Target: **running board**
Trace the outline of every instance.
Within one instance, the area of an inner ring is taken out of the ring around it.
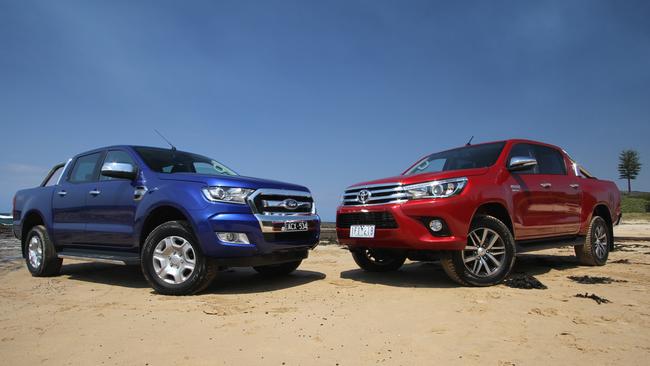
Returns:
[[[558,237],[554,238],[542,239],[519,241],[516,243],[516,247],[517,253],[523,253],[542,250],[549,249],[580,245],[584,244],[584,237],[578,236],[573,236],[571,237]]]
[[[93,250],[63,250],[57,253],[58,258],[67,259],[71,259],[87,261],[91,261],[105,263],[125,265],[140,265],[140,256],[136,253],[112,252]]]

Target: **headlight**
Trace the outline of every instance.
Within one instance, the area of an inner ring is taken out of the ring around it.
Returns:
[[[409,199],[436,198],[444,198],[459,194],[463,189],[467,182],[467,178],[463,177],[462,178],[458,178],[435,181],[404,186],[404,189],[407,194]]]
[[[209,200],[215,202],[221,202],[242,204],[246,204],[246,198],[255,190],[250,189],[231,187],[223,187],[220,186],[216,187],[207,187],[202,189],[204,196]]]

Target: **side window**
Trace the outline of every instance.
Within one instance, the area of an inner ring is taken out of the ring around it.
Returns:
[[[104,158],[104,163],[127,163],[133,165],[135,168],[136,164],[130,155],[126,152],[121,150],[112,150],[107,153],[105,160]],[[100,174],[100,180],[104,181],[109,180],[114,180],[119,178],[114,178],[105,176]]]
[[[560,152],[555,149],[539,145],[535,145],[535,156],[538,162],[539,172],[540,174],[561,175],[565,175],[567,174],[565,161],[563,156]]]
[[[102,153],[95,153],[89,155],[81,156],[75,161],[74,166],[70,174],[68,181],[74,183],[92,182],[95,176],[95,172],[98,167],[99,160]]]
[[[516,144],[512,148],[508,158],[508,163],[512,157],[523,157],[536,158],[535,150],[535,146],[528,144]],[[539,166],[535,166],[528,169],[515,172],[515,174],[540,174]]]
[[[47,187],[55,185],[58,182],[59,178],[63,172],[65,166],[63,166],[59,168],[53,173],[45,184],[44,186]]]

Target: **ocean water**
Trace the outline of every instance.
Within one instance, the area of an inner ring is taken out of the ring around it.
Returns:
[[[11,225],[12,223],[12,218],[11,214],[7,213],[0,213],[0,225]]]

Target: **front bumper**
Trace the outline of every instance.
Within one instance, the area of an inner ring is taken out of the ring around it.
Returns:
[[[262,257],[266,259],[273,258],[270,254],[295,251],[299,252],[314,248],[318,244],[320,236],[320,219],[318,215],[292,216],[260,215],[252,214],[245,205],[241,207],[230,207],[229,213],[212,212],[212,207],[193,213],[194,226],[204,254],[211,257],[222,259],[233,259],[240,258],[243,262],[245,257]],[[223,242],[218,239],[216,232],[232,232],[245,233],[251,244],[235,244]],[[308,225],[308,231],[290,232],[283,232],[282,229],[286,221],[305,221]],[[215,211],[224,211],[214,207]]]
[[[411,250],[462,250],[466,245],[469,226],[475,210],[462,195],[450,198],[408,201],[404,203],[366,206],[340,206],[337,211],[337,234],[339,242],[352,248],[389,248]],[[374,238],[350,238],[350,229],[342,226],[340,218],[342,214],[386,212],[391,214],[397,224],[397,228],[376,228]],[[449,236],[435,236],[427,227],[426,220],[430,218],[438,218],[444,220],[449,230]]]

